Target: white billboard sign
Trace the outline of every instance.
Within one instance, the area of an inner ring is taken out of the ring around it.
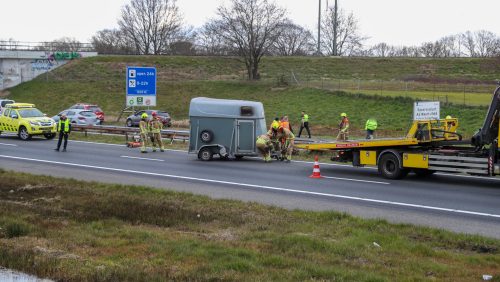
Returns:
[[[433,120],[440,119],[440,102],[438,101],[436,102],[415,102],[414,105],[413,116],[413,120]]]

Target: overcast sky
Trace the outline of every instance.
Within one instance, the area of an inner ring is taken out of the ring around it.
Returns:
[[[423,42],[436,40],[443,36],[470,30],[486,29],[500,35],[500,0],[477,0],[471,1],[457,0],[339,0],[339,6],[347,12],[353,12],[358,19],[361,33],[369,37],[368,44],[384,42],[394,45],[415,45]],[[121,7],[131,0],[0,0],[0,39],[12,38],[18,41],[31,42],[50,41],[65,36],[75,38],[82,42],[89,42],[91,37],[99,30],[116,27]],[[316,34],[317,17],[319,0],[276,0],[277,3],[288,10],[288,16],[297,23],[310,29]],[[196,27],[200,26],[208,19],[214,16],[216,7],[227,0],[177,0],[177,4],[184,16],[185,23]],[[323,9],[328,1],[322,0]],[[335,1],[328,0],[330,5]]]

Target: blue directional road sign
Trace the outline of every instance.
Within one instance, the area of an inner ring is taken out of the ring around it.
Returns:
[[[156,106],[156,68],[152,67],[127,67],[126,82],[126,102],[127,106]]]

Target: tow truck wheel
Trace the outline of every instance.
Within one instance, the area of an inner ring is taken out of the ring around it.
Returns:
[[[378,166],[378,170],[381,175],[386,178],[391,179],[400,179],[407,175],[409,171],[409,170],[401,168],[400,166],[400,162],[396,155],[395,155],[391,153],[387,153],[382,156],[379,162]]]
[[[208,161],[212,160],[213,157],[213,153],[211,149],[209,148],[204,148],[199,151],[198,156],[199,159],[204,161]]]
[[[26,128],[23,125],[19,130],[19,134],[18,134],[20,139],[23,140],[30,140],[32,137],[28,132]]]
[[[45,136],[45,138],[49,140],[53,139],[56,135],[55,133],[47,133],[43,135]]]

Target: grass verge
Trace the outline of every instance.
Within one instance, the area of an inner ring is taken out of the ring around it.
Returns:
[[[461,235],[439,230],[408,225],[394,225],[382,220],[364,220],[335,212],[322,212],[292,211],[257,204],[226,200],[212,200],[206,197],[137,187],[58,179],[50,177],[0,171],[2,182],[0,189],[0,265],[57,280],[74,281],[135,281],[202,280],[264,281],[275,280],[316,281],[334,280],[347,281],[410,281],[430,279],[460,281],[480,280],[482,274],[492,274],[498,282],[500,259],[500,241],[477,236]]]
[[[261,66],[262,81],[253,83],[242,81],[245,76],[244,66],[236,58],[224,57],[140,56],[100,56],[74,61],[34,80],[9,89],[11,98],[17,101],[36,103],[43,112],[54,115],[73,104],[79,102],[97,103],[104,109],[109,121],[115,120],[125,104],[125,67],[132,65],[156,66],[158,74],[158,108],[169,111],[175,120],[187,119],[190,98],[201,96],[219,98],[256,100],[264,103],[268,121],[276,116],[290,115],[292,124],[299,124],[301,109],[309,112],[315,135],[329,135],[338,122],[341,111],[349,113],[353,128],[362,129],[366,120],[370,117],[378,118],[381,130],[400,131],[406,128],[411,118],[412,104],[415,99],[436,99],[457,104],[488,105],[494,86],[489,84],[500,75],[499,59],[458,58],[440,59],[418,58],[374,58],[264,57]],[[450,114],[459,117],[462,123],[462,130],[468,137],[479,127],[485,112],[484,108],[445,105],[442,109],[443,116]],[[280,77],[289,77],[291,73],[306,87],[276,87]],[[314,88],[322,86],[333,89],[351,89],[346,92],[335,92]],[[393,97],[392,99],[382,99],[374,94]],[[398,91],[407,88],[410,81],[410,91]],[[479,87],[484,94],[467,92],[477,92]],[[380,83],[384,91],[377,91]],[[464,93],[468,88],[464,102]],[[448,90],[456,88],[456,92]],[[363,85],[358,84],[362,79]]]

